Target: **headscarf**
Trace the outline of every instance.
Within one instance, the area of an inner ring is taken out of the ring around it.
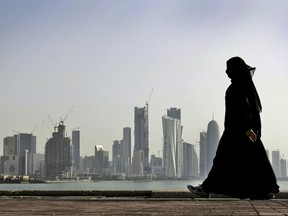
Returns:
[[[243,59],[239,57],[233,57],[228,60],[226,64],[227,66],[226,72],[229,78],[231,79],[232,83],[234,83],[239,86],[240,90],[245,94],[248,101],[253,111],[258,112],[258,113],[262,111],[262,107],[260,99],[255,86],[253,82],[252,78],[256,69],[255,67],[250,67],[252,66],[247,65]]]

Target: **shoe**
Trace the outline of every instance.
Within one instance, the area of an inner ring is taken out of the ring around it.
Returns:
[[[262,195],[256,195],[249,198],[252,200],[267,200],[275,198],[275,197],[271,192],[270,194]]]
[[[188,185],[187,187],[190,192],[198,196],[205,198],[209,197],[209,194],[204,191],[202,185],[197,186],[195,187],[191,185]]]

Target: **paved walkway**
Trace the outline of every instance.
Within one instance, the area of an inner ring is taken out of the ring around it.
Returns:
[[[67,215],[71,216],[76,215],[134,215],[163,215],[167,216],[172,215],[213,216],[226,216],[231,215],[235,216],[239,215],[244,216],[256,215],[271,216],[288,215],[288,199],[258,200],[247,200],[225,199],[130,199],[117,198],[113,199],[67,199],[23,198],[2,198],[0,201],[0,215],[3,216],[19,215],[23,216],[28,215],[56,215]]]

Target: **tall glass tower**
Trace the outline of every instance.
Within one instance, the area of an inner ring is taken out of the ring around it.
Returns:
[[[73,160],[75,164],[75,168],[79,170],[80,168],[80,131],[78,130],[73,130],[72,133],[72,138],[73,154]]]
[[[144,172],[149,172],[150,168],[149,163],[149,138],[148,119],[148,105],[147,105],[142,108],[135,107],[134,110],[134,137],[135,135],[134,155],[138,155],[139,151],[143,151],[144,155],[144,159],[143,168]]]
[[[30,156],[36,153],[36,136],[31,135],[33,134],[22,133],[18,133],[16,136],[16,144],[17,142],[16,150],[17,154],[19,157],[19,174],[21,175],[25,175],[27,172],[28,166],[27,168],[28,159],[27,161],[28,154],[28,152]]]
[[[181,120],[179,119],[172,118],[167,116],[163,116],[162,118],[163,136],[163,163],[164,175],[167,177],[178,178],[182,177],[183,161],[183,150],[182,135],[182,131]]]
[[[199,168],[200,173],[199,173],[201,177],[206,177],[208,173],[207,168],[207,132],[203,131],[204,132],[200,132],[200,143],[199,141],[200,147],[200,164]]]
[[[127,176],[131,174],[131,129],[130,127],[126,127],[124,128],[123,129],[123,138],[122,142],[123,154],[123,162],[124,168],[123,166],[124,171]]]
[[[279,178],[280,176],[280,152],[279,150],[276,150],[272,151],[272,166],[276,177]]]

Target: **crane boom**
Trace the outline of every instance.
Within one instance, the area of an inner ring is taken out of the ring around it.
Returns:
[[[146,105],[149,105],[150,100],[152,96],[153,91],[153,87],[150,94],[150,95],[147,101],[146,100]]]
[[[53,132],[52,131],[44,120],[43,121],[43,122],[47,128],[52,134]]]
[[[67,114],[64,118],[63,120],[61,117],[61,122],[64,123],[64,122],[73,109],[74,107],[73,105]]]

